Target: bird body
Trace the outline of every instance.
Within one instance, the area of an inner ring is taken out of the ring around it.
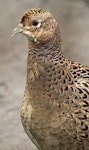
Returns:
[[[21,109],[21,117],[22,123],[27,134],[40,150],[89,150],[89,68],[78,63],[66,59],[62,53],[60,32],[58,28],[58,24],[52,15],[48,12],[42,9],[31,9],[24,14],[21,19],[20,24],[20,28],[18,32],[17,28],[13,31],[16,33],[21,32],[27,36],[29,48],[28,52],[27,67],[27,77],[26,84],[23,101]]]

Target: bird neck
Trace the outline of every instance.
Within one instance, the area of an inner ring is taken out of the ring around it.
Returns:
[[[54,38],[49,42],[41,43],[42,44],[36,43],[38,44],[34,43],[33,44],[30,40],[28,44],[29,44],[28,58],[27,63],[27,79],[28,81],[31,73],[32,72],[36,72],[34,71],[38,68],[36,67],[39,66],[37,67],[42,69],[40,70],[46,70],[46,67],[47,69],[50,65],[54,65],[54,63],[59,63],[59,65],[62,65],[63,61],[65,61],[65,59],[62,53],[61,46],[61,40],[60,35],[59,35],[55,32]],[[39,70],[38,72],[40,72]],[[32,76],[34,76],[33,74]]]
[[[34,58],[39,61],[40,61],[42,57],[42,60],[46,58],[47,60],[47,58],[54,59],[57,57],[59,57],[59,58],[63,56],[61,48],[61,37],[58,27],[55,31],[53,38],[49,41],[42,42],[38,41],[38,43],[34,43],[29,40],[28,42],[29,48],[28,55],[28,59],[30,58]]]

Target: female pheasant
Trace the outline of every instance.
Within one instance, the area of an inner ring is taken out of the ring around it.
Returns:
[[[18,33],[22,33],[27,37],[28,41],[28,47],[27,72],[26,86],[22,105],[21,110],[21,117],[22,123],[27,134],[40,150],[89,150],[89,67],[80,64],[76,62],[71,61],[65,58],[62,52],[61,43],[61,37],[57,22],[51,14],[45,10],[37,8],[39,9],[32,9],[25,12],[22,16],[18,27],[14,29],[14,34]]]

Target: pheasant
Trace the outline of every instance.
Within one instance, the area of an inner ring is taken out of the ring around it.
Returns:
[[[24,96],[21,108],[21,118],[23,126],[25,131],[29,137],[35,144],[39,150],[89,150],[89,67],[67,59],[64,56],[62,52],[60,31],[57,23],[54,17],[47,11],[43,9],[38,8],[36,9],[31,9],[25,12],[22,16],[19,25],[14,29],[13,34],[21,33],[27,37],[28,41],[28,49],[27,68],[27,72],[26,85],[25,89]]]

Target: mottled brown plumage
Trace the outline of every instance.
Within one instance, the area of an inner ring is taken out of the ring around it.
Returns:
[[[15,30],[14,28],[14,33],[18,33],[20,32],[25,35],[28,39],[29,51],[28,49],[27,70],[27,75],[26,86],[24,94],[24,97],[21,109],[21,117],[22,123],[26,132],[31,139],[37,146],[41,150],[89,150],[89,68],[76,62],[71,61],[65,58],[62,53],[61,42],[61,38],[57,23],[53,16],[48,12],[42,9],[31,9],[24,14],[21,18],[20,24]]]

